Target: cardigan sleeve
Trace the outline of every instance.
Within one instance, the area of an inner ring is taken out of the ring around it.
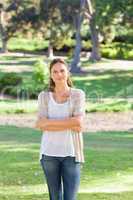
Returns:
[[[47,99],[47,93],[45,92],[41,92],[38,96],[38,113],[37,118],[40,119],[44,117],[47,117],[47,108],[48,104]]]
[[[76,92],[74,99],[74,103],[73,116],[80,115],[86,116],[85,115],[85,94],[83,90],[78,90],[80,91]]]

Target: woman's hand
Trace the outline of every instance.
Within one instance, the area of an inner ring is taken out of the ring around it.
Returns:
[[[79,126],[74,126],[76,127],[72,127],[71,130],[75,132],[82,132],[83,131],[83,127]]]
[[[47,125],[48,120],[45,116],[44,118],[40,119],[36,122],[36,126],[35,127],[41,130],[45,130],[44,129]]]
[[[49,119],[45,117],[41,119],[38,120],[36,124],[36,128],[40,129],[42,131],[61,131],[70,129],[71,130],[75,132],[80,132],[82,131],[84,126],[83,123],[83,117],[81,116],[74,116],[72,117],[60,120],[53,119]]]
[[[77,132],[82,132],[84,130],[85,124],[84,126],[84,121],[82,116],[76,116],[71,118],[75,119],[77,121],[77,125],[72,127],[71,128],[72,131]]]

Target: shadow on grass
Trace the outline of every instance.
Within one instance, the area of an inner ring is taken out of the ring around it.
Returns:
[[[17,66],[26,65],[31,65],[32,66],[35,62],[36,61],[31,61],[25,60],[27,61],[20,61],[16,63],[17,62],[12,63],[14,62],[5,62],[7,63],[0,62],[1,67],[3,64],[3,66],[7,65],[14,66],[15,64],[15,66],[19,65]]]
[[[107,72],[91,72],[87,73],[87,76],[81,77],[74,77],[74,83],[77,88],[81,88],[82,89],[86,92],[86,96],[89,97],[94,96],[99,97],[124,97],[133,96],[132,93],[133,89],[133,85],[132,81],[133,71],[128,72],[124,71],[115,71],[111,70]]]
[[[41,136],[41,132],[34,129],[29,128],[25,127],[27,128],[22,128],[14,126],[10,126],[8,125],[6,126],[0,126],[0,141],[11,142],[23,144],[36,143],[38,144],[40,140]]]

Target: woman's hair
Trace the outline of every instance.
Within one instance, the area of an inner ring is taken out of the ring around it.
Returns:
[[[68,71],[70,70],[68,70],[68,66],[67,63],[63,60],[65,59],[60,58],[56,58],[52,60],[50,64],[49,71],[49,72],[51,76],[51,71],[53,66],[57,63],[61,63],[65,65]],[[49,82],[49,86],[48,90],[53,92],[55,87],[55,84],[50,75]],[[68,76],[67,83],[69,87],[72,87],[73,84],[71,78],[70,77],[70,73],[68,73]]]

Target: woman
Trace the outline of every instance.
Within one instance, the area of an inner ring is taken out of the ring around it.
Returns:
[[[40,154],[40,160],[46,179],[48,187],[50,200],[76,200],[76,196],[78,189],[80,181],[80,165],[84,162],[83,147],[82,133],[81,132],[83,128],[84,119],[85,101],[85,95],[83,91],[79,89],[72,88],[72,83],[70,79],[70,76],[67,65],[63,59],[57,58],[51,62],[49,72],[50,70],[49,90],[44,92],[44,91],[39,94],[38,99],[39,106],[38,119],[36,125],[36,127],[43,131],[41,143]]]

